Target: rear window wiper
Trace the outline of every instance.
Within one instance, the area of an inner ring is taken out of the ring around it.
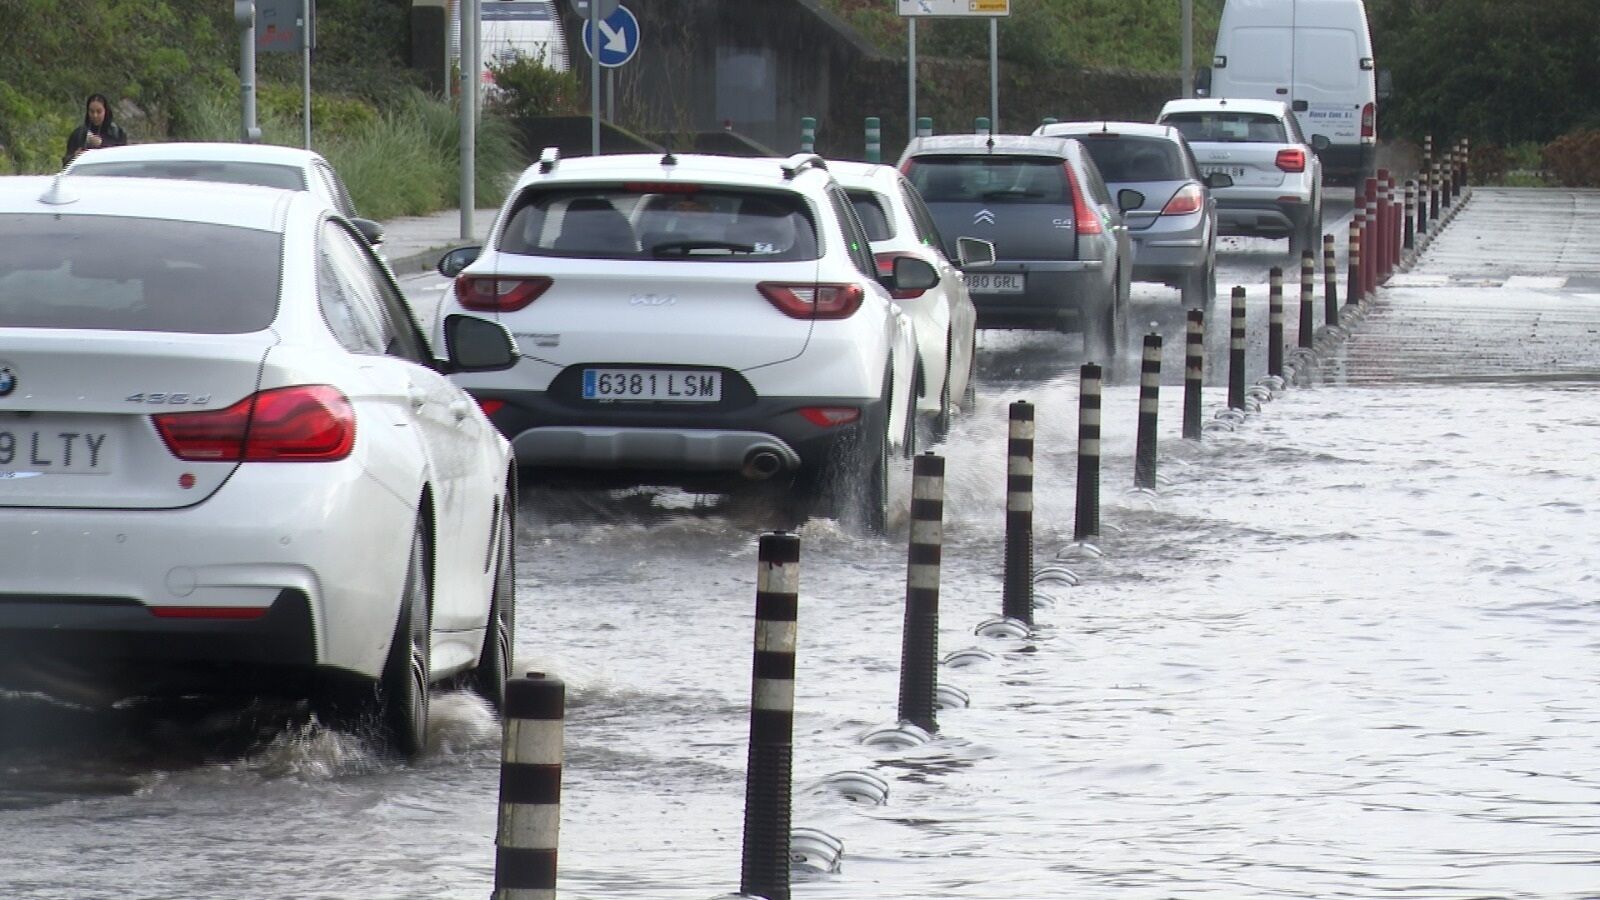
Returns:
[[[707,239],[664,242],[653,245],[651,249],[652,256],[658,257],[687,256],[700,251],[721,251],[725,253],[754,253],[756,248],[753,244]]]

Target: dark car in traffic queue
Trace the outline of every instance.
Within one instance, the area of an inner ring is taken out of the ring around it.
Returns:
[[[1077,140],[1051,137],[972,134],[913,138],[902,155],[899,167],[919,190],[942,233],[978,236],[995,245],[995,265],[967,276],[980,328],[1054,330],[1083,333],[1086,353],[1112,358],[1124,342],[1133,257],[1131,240],[1121,211],[1143,205],[1144,197],[1134,190],[1114,199],[1088,151]]]
[[[1217,201],[1211,190],[1233,185],[1231,177],[1219,171],[1203,175],[1187,142],[1177,127],[1140,122],[1084,121],[1041,124],[1036,135],[1074,138],[1084,143],[1114,196],[1124,189],[1138,190],[1145,198],[1141,206],[1124,211],[1124,219],[1134,245],[1133,281],[1164,284],[1179,290],[1184,306],[1199,307],[1214,299],[1218,227]]]

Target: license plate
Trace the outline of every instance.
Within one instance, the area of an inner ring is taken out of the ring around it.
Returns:
[[[1018,273],[965,273],[964,278],[969,291],[973,293],[1022,293],[1025,289],[1025,275]]]
[[[716,371],[696,370],[636,369],[596,368],[584,370],[582,397],[589,400],[630,400],[680,402],[715,402],[721,399],[721,373]]]
[[[36,474],[109,474],[114,456],[111,438],[108,432],[86,430],[68,424],[19,427],[15,421],[0,424],[0,480]]]
[[[1245,167],[1241,166],[1201,166],[1202,175],[1207,175],[1218,173],[1225,174],[1233,178],[1241,178],[1245,173]]]

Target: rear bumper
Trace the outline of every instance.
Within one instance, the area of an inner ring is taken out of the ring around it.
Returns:
[[[1324,171],[1329,177],[1344,180],[1362,176],[1374,170],[1376,159],[1376,145],[1372,143],[1330,145],[1317,153],[1318,157],[1322,162]]]
[[[1100,259],[1083,261],[1002,261],[981,270],[985,273],[1024,275],[1025,290],[1018,293],[971,293],[976,310],[976,326],[983,329],[1020,329],[1077,330],[1094,297],[1106,292],[1113,276]]]
[[[1133,281],[1175,284],[1194,271],[1204,269],[1209,256],[1210,243],[1206,219],[1193,215],[1190,221],[1176,220],[1170,224],[1160,219],[1148,229],[1131,232],[1134,248]]]
[[[1287,236],[1302,228],[1311,212],[1311,207],[1307,203],[1276,200],[1230,200],[1225,203],[1219,200],[1218,211],[1219,232],[1228,235],[1282,237]]]

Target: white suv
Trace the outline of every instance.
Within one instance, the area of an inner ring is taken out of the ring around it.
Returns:
[[[1219,231],[1223,234],[1288,238],[1290,253],[1297,258],[1303,251],[1321,252],[1322,167],[1313,145],[1305,138],[1289,105],[1281,101],[1214,98],[1167,101],[1158,118],[1158,123],[1176,127],[1188,142],[1204,177],[1221,172],[1232,178],[1232,185],[1212,190],[1217,203]],[[1318,134],[1315,147],[1325,146],[1327,139]]]
[[[483,246],[459,248],[441,258],[439,271],[456,282],[444,309],[497,318],[517,336],[523,358],[513,369],[491,375],[463,374],[459,382],[478,399],[526,467],[631,470],[679,482],[730,476],[753,480],[793,478],[796,498],[824,501],[825,515],[856,513],[875,531],[887,526],[890,451],[911,454],[915,439],[914,333],[910,322],[891,300],[890,290],[933,287],[939,276],[927,262],[906,256],[882,277],[852,203],[816,155],[761,159],[667,153],[563,159],[551,148],[518,179]]]

